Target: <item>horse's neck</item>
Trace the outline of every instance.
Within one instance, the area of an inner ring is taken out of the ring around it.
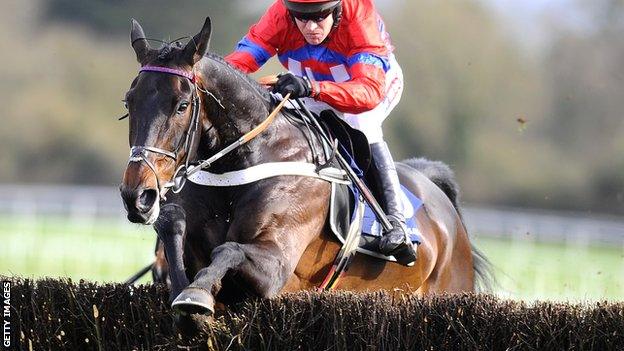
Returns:
[[[217,58],[205,57],[201,62],[202,66],[201,71],[204,79],[207,83],[207,88],[213,96],[208,96],[207,103],[220,110],[214,121],[215,127],[226,133],[246,133],[266,117],[269,109],[269,102],[267,94],[261,91],[260,87],[239,71]]]
[[[243,74],[222,61],[211,57],[205,57],[202,61],[202,78],[207,88],[215,97],[205,96],[207,107],[206,111],[207,117],[215,128],[211,135],[207,135],[203,143],[204,150],[200,150],[200,155],[204,153],[203,157],[216,153],[256,127],[267,118],[270,112],[269,96],[255,82],[251,81]],[[226,157],[219,164],[215,164],[215,168],[224,171],[248,167],[259,163],[283,161],[312,161],[310,145],[299,128],[280,115],[274,121],[268,128],[255,138]]]
[[[258,125],[268,116],[270,105],[267,94],[261,91],[259,86],[252,82],[243,74],[217,58],[205,57],[200,63],[200,73],[204,88],[210,93],[204,94],[204,108],[205,116],[209,121],[211,128],[210,132],[204,135],[199,152],[200,157],[205,157],[222,149],[235,141]],[[254,139],[249,144],[234,151],[230,156],[225,158],[223,163],[227,163],[234,168],[240,167],[239,160],[245,165],[244,158],[248,158],[250,145],[255,143]]]

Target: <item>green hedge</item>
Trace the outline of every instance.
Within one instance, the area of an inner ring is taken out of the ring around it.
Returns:
[[[303,292],[284,295],[274,299],[249,301],[218,314],[217,318],[205,327],[204,332],[199,338],[189,339],[178,334],[167,303],[167,293],[164,287],[153,285],[130,286],[54,280],[50,279],[37,281],[14,279],[11,291],[13,347],[28,350],[87,349],[120,350],[143,349],[175,349],[180,346],[191,346],[195,349],[238,350],[387,350],[505,350],[509,349],[566,350],[624,350],[624,303],[597,303],[590,305],[543,302],[532,304],[503,300],[487,295],[449,295],[420,298],[414,295],[392,296],[383,292],[361,294],[340,292],[332,293]]]

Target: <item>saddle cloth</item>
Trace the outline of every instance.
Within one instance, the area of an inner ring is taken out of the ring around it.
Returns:
[[[350,185],[336,184],[332,184],[330,203],[330,209],[328,223],[332,232],[340,242],[344,244],[349,227],[355,218],[354,214],[358,192]],[[364,216],[362,220],[362,234],[357,251],[364,254],[389,261],[395,261],[394,257],[381,254],[378,250],[379,244],[382,234],[382,227],[368,204],[366,204],[365,209]],[[412,242],[418,244],[422,243],[423,237],[418,229],[415,217],[416,212],[422,207],[423,202],[413,194],[406,188],[402,186],[403,194],[402,198],[403,212],[406,219],[407,232]]]

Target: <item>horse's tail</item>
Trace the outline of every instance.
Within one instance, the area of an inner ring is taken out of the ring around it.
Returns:
[[[412,158],[402,161],[402,162],[415,169],[424,175],[440,188],[445,193],[452,203],[463,222],[463,218],[459,206],[459,186],[455,178],[454,173],[448,165],[440,161],[433,161],[423,158]]]
[[[464,227],[465,225],[459,203],[459,193],[460,189],[455,177],[454,173],[449,166],[440,161],[433,161],[423,158],[410,158],[401,162],[415,169],[424,175],[440,188],[450,200],[457,212]],[[485,291],[491,291],[496,282],[493,270],[493,266],[485,255],[471,243],[471,248],[473,263],[473,268],[475,272],[475,284],[478,290]]]
[[[498,286],[498,283],[494,274],[494,266],[481,250],[479,250],[471,241],[471,248],[473,263],[473,268],[475,272],[475,276],[474,280],[476,291],[491,292],[493,291],[495,286]]]

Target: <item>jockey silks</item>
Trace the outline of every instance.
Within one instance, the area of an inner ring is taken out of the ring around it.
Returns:
[[[392,56],[393,47],[383,21],[377,12],[371,0],[344,0],[342,16],[338,27],[333,29],[326,40],[318,45],[308,44],[294,22],[281,0],[277,0],[239,43],[235,51],[225,58],[228,62],[246,73],[256,72],[268,59],[277,54],[282,65],[290,71],[299,76],[306,76],[313,82],[317,95],[314,99],[326,103],[342,113],[357,114],[374,109],[387,98],[388,88],[385,75],[396,63]]]

